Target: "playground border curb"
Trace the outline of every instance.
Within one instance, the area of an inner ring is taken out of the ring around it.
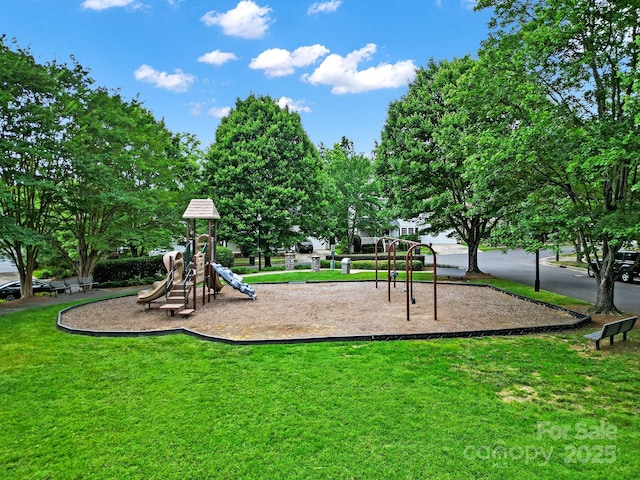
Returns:
[[[592,319],[590,315],[585,315],[559,306],[525,297],[488,284],[469,284],[453,282],[437,282],[444,284],[464,285],[470,287],[486,287],[514,297],[552,309],[566,313],[577,320],[575,322],[557,325],[510,328],[493,330],[474,330],[450,332],[431,332],[407,334],[381,334],[291,338],[285,339],[270,339],[236,340],[224,337],[208,335],[184,327],[159,330],[133,331],[102,331],[73,328],[62,324],[62,317],[65,312],[92,303],[130,296],[136,294],[129,294],[99,299],[68,307],[58,312],[56,325],[58,329],[67,333],[96,337],[131,337],[162,336],[176,334],[183,334],[204,340],[233,345],[257,345],[335,342],[376,341],[425,340],[445,338],[467,338],[491,336],[518,336],[532,334],[537,334],[581,328],[591,323]],[[322,281],[309,283],[335,283]],[[280,282],[262,282],[266,283],[282,283]],[[433,283],[423,281],[419,283]]]

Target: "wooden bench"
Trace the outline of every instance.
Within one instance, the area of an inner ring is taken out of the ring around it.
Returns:
[[[627,340],[627,332],[633,329],[634,326],[638,317],[634,316],[605,324],[600,331],[585,335],[585,337],[596,342],[596,350],[600,350],[600,340],[609,336],[611,346],[614,342],[614,335],[622,333],[623,335],[623,340]]]
[[[90,277],[83,277],[78,280],[80,286],[83,292],[84,291],[91,290],[94,286],[98,285],[98,282],[95,282],[92,276],[88,276]]]

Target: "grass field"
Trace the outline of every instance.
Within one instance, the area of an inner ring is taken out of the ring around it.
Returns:
[[[581,338],[585,331],[539,336],[392,342],[327,343],[285,345],[233,346],[208,342],[185,336],[125,338],[93,338],[62,333],[54,328],[58,306],[0,316],[0,479],[328,479],[519,479],[542,478],[567,479],[636,478],[640,467],[640,386],[639,335],[634,330],[626,343],[620,341],[597,352]]]

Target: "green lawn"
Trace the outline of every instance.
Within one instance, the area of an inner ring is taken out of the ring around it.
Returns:
[[[587,330],[540,336],[390,342],[323,343],[288,345],[234,346],[208,342],[181,335],[132,338],[95,338],[66,334],[54,328],[58,306],[0,316],[0,479],[183,479],[187,478],[236,479],[426,479],[635,478],[640,468],[640,386],[639,335],[634,330],[626,343],[620,341],[597,352],[581,338]]]

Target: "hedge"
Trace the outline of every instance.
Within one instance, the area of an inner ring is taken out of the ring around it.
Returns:
[[[375,270],[375,260],[356,260],[351,262],[351,268],[363,270]],[[397,271],[406,271],[406,265],[405,261],[397,260],[395,266]],[[423,263],[419,260],[413,260],[413,271],[419,271],[423,269]],[[378,270],[387,270],[387,260],[378,260]],[[321,260],[321,268],[330,268],[330,260]],[[336,260],[334,268],[339,270],[341,267],[341,261]]]
[[[357,260],[351,262],[351,268],[355,269],[370,270],[376,270],[376,262],[373,260]],[[404,261],[396,260],[395,265],[395,271],[406,271],[406,262]],[[423,262],[419,260],[413,260],[413,270],[418,271],[422,270],[423,266]],[[388,266],[387,260],[386,259],[382,261],[378,260],[378,270],[387,270]],[[394,266],[393,262],[391,262],[392,270]]]
[[[101,283],[126,281],[135,278],[164,277],[166,273],[161,254],[160,256],[117,259],[103,261],[98,263],[93,273],[94,281]]]

